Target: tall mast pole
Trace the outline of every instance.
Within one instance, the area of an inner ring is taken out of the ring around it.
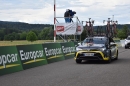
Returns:
[[[54,42],[56,42],[56,24],[55,26],[56,20],[56,0],[54,0]]]
[[[114,20],[114,14],[113,16],[113,22]]]

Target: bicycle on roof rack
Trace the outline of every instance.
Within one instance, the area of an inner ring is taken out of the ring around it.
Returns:
[[[112,37],[112,38],[117,34],[116,27],[116,23],[117,25],[118,21],[113,21],[109,19],[111,18],[108,18],[108,20],[103,20],[103,23],[105,23],[105,21],[107,21],[107,24],[105,29],[106,31],[105,32],[107,37]],[[112,25],[111,26],[111,24],[112,24]]]
[[[81,21],[83,22],[81,23],[86,22],[86,25],[85,25],[87,37],[91,37],[95,34],[93,33],[94,31],[93,26],[94,22],[95,21],[90,19],[92,18],[89,18],[89,21]]]
[[[113,36],[116,36],[117,32],[117,30],[116,27],[117,29],[116,24],[118,24],[118,21],[112,21],[112,30]]]
[[[110,21],[111,23],[110,18],[108,18],[108,20],[103,20],[103,23],[105,23],[105,21],[107,21],[107,24],[105,30],[106,36],[109,37],[111,36],[110,31],[111,33],[110,29],[111,31],[110,26]]]

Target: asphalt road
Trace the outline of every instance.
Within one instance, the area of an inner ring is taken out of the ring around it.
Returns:
[[[119,48],[119,60],[115,61],[112,61],[112,63],[108,64],[105,63],[100,61],[89,62],[85,62],[82,64],[76,64],[74,60],[75,59],[70,59],[62,61],[49,64],[33,68],[18,72],[1,76],[0,77],[0,86],[130,86],[130,49]]]

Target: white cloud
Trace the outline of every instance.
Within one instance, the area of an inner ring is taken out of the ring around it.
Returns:
[[[87,21],[88,19],[89,18],[93,18],[91,19],[95,20],[95,25],[100,25],[104,24],[102,22],[105,18],[105,20],[110,17],[111,19],[113,14],[114,15],[114,19],[119,21],[119,23],[129,23],[130,21],[130,16],[129,18],[130,12],[128,9],[130,8],[130,1],[128,0],[91,0],[73,0],[69,1],[63,0],[56,0],[56,16],[59,17],[63,17],[65,10],[69,8],[70,9],[74,10],[77,14],[76,15],[80,20],[81,21]],[[0,0],[1,5],[0,6],[0,20],[7,21],[17,21],[31,23],[35,23],[52,24],[54,23],[53,18],[54,20],[54,1],[52,0]],[[58,18],[59,23],[60,22],[64,22],[64,18]]]
[[[48,23],[54,19],[50,18],[50,16],[53,16],[53,11],[50,10],[53,9],[52,5],[51,5],[47,3],[45,3],[45,8],[37,9],[19,9],[21,8],[16,9],[18,8],[5,10],[0,10],[0,16],[1,14],[0,20],[4,20],[11,21],[12,20],[13,21],[17,21],[31,23]],[[5,17],[2,17],[3,16]]]

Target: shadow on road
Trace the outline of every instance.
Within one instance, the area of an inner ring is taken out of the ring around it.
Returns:
[[[84,61],[86,60],[82,61],[81,65],[82,64],[110,64],[105,61],[94,60],[90,61]],[[113,63],[113,62],[114,61],[110,62]]]
[[[97,61],[99,60],[95,61],[97,60],[91,61],[82,61],[81,65],[82,64],[130,64],[130,58],[121,58],[117,60],[112,60],[112,62],[110,63],[108,63],[104,61]]]

